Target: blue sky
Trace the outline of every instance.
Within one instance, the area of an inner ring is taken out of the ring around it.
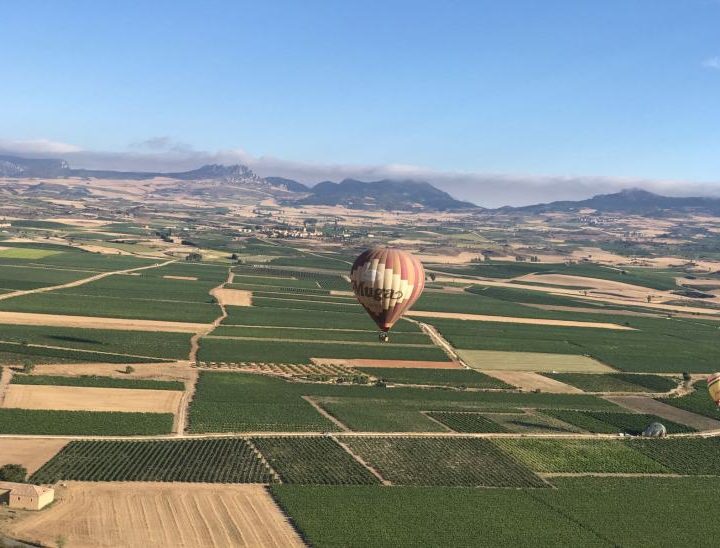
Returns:
[[[236,155],[263,171],[274,170],[306,180],[343,175],[365,175],[401,172],[424,174],[467,198],[488,192],[479,175],[567,182],[560,194],[569,192],[577,180],[580,195],[591,188],[580,179],[616,181],[666,181],[658,185],[702,183],[713,191],[720,176],[720,0],[498,1],[384,1],[146,2],[40,1],[4,2],[0,24],[2,83],[0,87],[0,147],[8,152],[67,152],[74,164],[107,161],[144,167],[152,154],[167,164]]]

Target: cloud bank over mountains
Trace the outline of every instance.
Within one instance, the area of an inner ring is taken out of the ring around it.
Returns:
[[[241,149],[228,149],[213,152],[198,150],[187,144],[177,142],[167,137],[154,137],[130,145],[126,151],[105,151],[89,150],[70,144],[42,139],[34,140],[0,140],[0,153],[37,158],[59,158],[67,160],[72,167],[78,168],[129,171],[180,171],[191,170],[205,164],[244,164],[262,176],[278,176],[297,180],[310,185],[327,180],[337,181],[347,178],[369,181],[388,179],[409,179],[429,182],[458,199],[471,201],[484,207],[496,207],[504,205],[525,205],[556,200],[573,200],[587,198],[597,194],[610,193],[629,188],[639,188],[670,196],[720,196],[720,180],[715,182],[680,181],[592,175],[546,175],[445,171],[421,166],[394,164],[376,165],[326,164],[291,161],[269,156],[254,156]]]

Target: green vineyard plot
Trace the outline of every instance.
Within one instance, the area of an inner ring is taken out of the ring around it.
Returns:
[[[32,476],[31,481],[38,483],[53,483],[60,480],[96,481],[173,481],[219,483],[269,483],[273,480],[271,472],[260,457],[244,439],[236,438],[212,439],[147,441],[72,441]]]
[[[353,485],[378,483],[378,479],[341,447],[338,443],[327,437],[258,437],[251,439],[253,443],[267,460],[270,465],[279,475],[283,483],[304,484]]]
[[[720,475],[720,438],[703,438],[681,439],[632,440],[630,446],[646,455],[676,473],[687,475]]]
[[[0,434],[65,435],[157,435],[171,433],[173,422],[173,415],[168,413],[106,412],[84,411],[36,410],[9,408],[0,408]]]
[[[483,389],[509,389],[514,388],[504,382],[474,370],[463,370],[416,368],[368,368],[363,371],[387,382],[403,384],[438,385],[456,387],[463,387]],[[393,335],[393,341],[397,341],[399,336]]]
[[[528,469],[501,451],[488,440],[472,438],[362,438],[343,438],[354,452],[379,471],[382,476],[394,484],[401,485],[489,486],[496,487],[542,487],[547,485]]]
[[[628,443],[617,440],[561,440],[539,439],[497,439],[492,442],[522,461],[535,471],[546,473],[669,473],[668,469],[654,460],[635,450]]]
[[[167,381],[147,379],[125,379],[109,377],[84,375],[75,377],[44,375],[31,375],[15,374],[12,379],[12,384],[33,385],[71,386],[86,387],[117,388],[163,390],[180,391],[184,391],[184,383],[177,381]]]

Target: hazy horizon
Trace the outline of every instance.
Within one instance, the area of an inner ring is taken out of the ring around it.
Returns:
[[[280,1],[264,4],[226,1],[107,5],[91,3],[68,4],[34,1],[6,5],[0,23],[9,83],[0,89],[0,149],[9,153],[66,158],[79,168],[179,170],[211,162],[247,164],[261,174],[289,177],[307,183],[351,177],[366,180],[405,177],[429,181],[458,198],[489,206],[580,198],[634,186],[669,195],[720,195],[720,111],[716,105],[720,86],[720,43],[717,38],[720,3],[710,0],[580,3],[563,0],[544,5],[530,0],[458,2],[439,10],[435,3],[398,0],[338,6],[333,3]]]

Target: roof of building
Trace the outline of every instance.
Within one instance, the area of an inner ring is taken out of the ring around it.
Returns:
[[[9,490],[11,495],[28,496],[39,496],[53,490],[54,489],[41,486],[30,484],[10,482],[4,482],[0,481],[0,490]]]

